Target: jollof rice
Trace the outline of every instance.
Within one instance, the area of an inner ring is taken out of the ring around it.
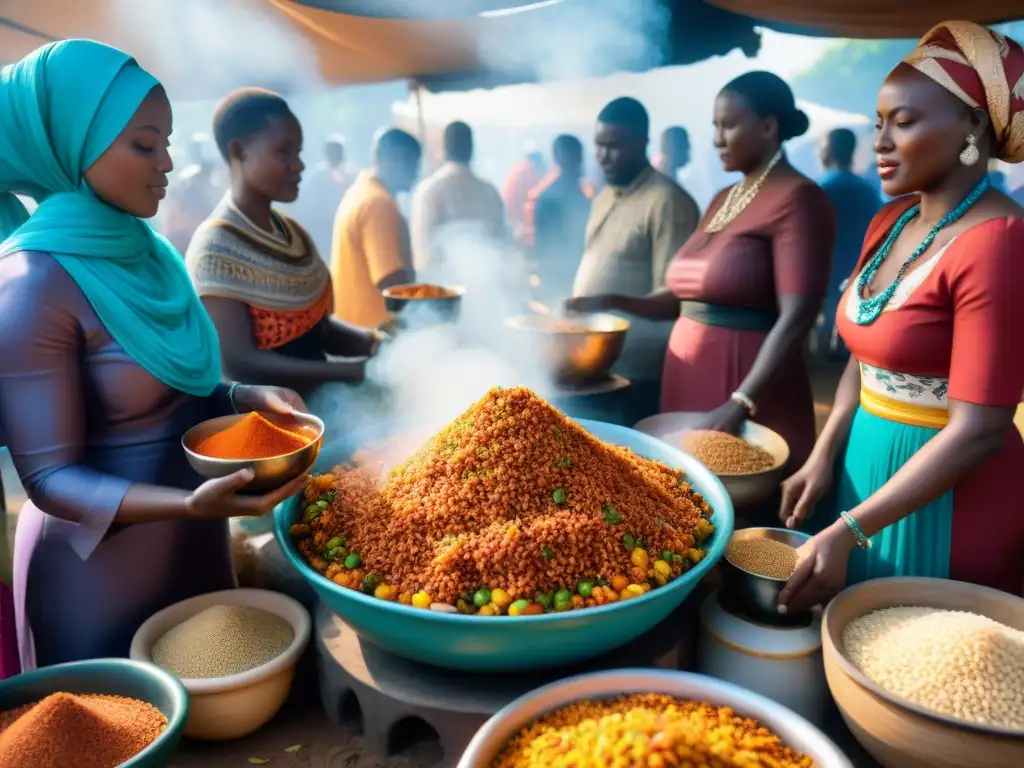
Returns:
[[[681,472],[595,438],[526,389],[493,390],[425,444],[414,456],[386,471],[393,448],[366,452],[351,465],[310,480],[304,521],[292,528],[301,549],[316,569],[339,584],[423,607],[439,602],[486,615],[542,612],[553,608],[552,593],[561,592],[559,610],[595,605],[641,594],[678,576],[704,557],[699,544],[712,534],[711,507],[681,479]],[[517,608],[510,601],[528,601]],[[573,593],[568,605],[565,589]]]

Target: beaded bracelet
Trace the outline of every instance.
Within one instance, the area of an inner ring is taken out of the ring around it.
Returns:
[[[846,524],[854,537],[857,546],[862,549],[870,549],[872,545],[870,538],[866,535],[856,520],[847,511],[843,511],[839,514]]]

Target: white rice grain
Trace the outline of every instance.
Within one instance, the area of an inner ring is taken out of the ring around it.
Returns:
[[[987,617],[965,612],[919,607],[899,607],[874,611],[851,622],[843,632],[842,643],[854,664],[883,689],[937,713],[970,722],[1024,730],[1024,632],[1003,625]]]

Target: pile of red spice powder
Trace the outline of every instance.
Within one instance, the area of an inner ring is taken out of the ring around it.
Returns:
[[[294,452],[308,445],[310,440],[302,435],[279,427],[257,412],[251,412],[227,429],[209,436],[196,447],[195,452],[213,458],[235,460],[244,460],[270,458]]]
[[[0,766],[11,768],[115,768],[141,752],[155,740],[167,725],[167,718],[153,705],[136,699],[105,695],[81,695],[59,692],[50,695],[36,703],[0,713]]]

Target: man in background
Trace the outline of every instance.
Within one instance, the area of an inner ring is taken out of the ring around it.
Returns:
[[[571,293],[573,280],[585,248],[586,230],[594,190],[583,179],[583,145],[574,135],[560,135],[554,141],[552,151],[555,168],[530,194],[524,212],[524,227],[527,237],[532,244],[532,256],[540,283],[539,297],[547,304],[566,298]]]
[[[443,139],[445,162],[430,176],[419,184],[412,195],[411,224],[414,265],[418,272],[443,270],[445,258],[445,233],[457,230],[467,234],[475,240],[485,242],[502,242],[506,236],[504,208],[501,197],[496,188],[476,175],[470,168],[473,155],[473,136],[471,128],[465,122],[453,122],[445,128]]]
[[[853,173],[853,161],[857,147],[856,134],[847,128],[838,128],[828,133],[823,139],[820,148],[820,158],[826,173],[819,184],[832,201],[837,220],[837,236],[832,261],[830,282],[823,306],[823,317],[818,336],[818,354],[842,359],[847,355],[835,330],[835,318],[844,283],[851,276],[861,252],[864,236],[873,217],[881,207],[882,202],[877,189],[869,181]]]
[[[599,114],[595,141],[598,160],[608,185],[594,199],[587,227],[585,253],[573,284],[574,297],[589,297],[614,294],[638,297],[664,288],[665,273],[672,258],[695,230],[700,216],[697,204],[680,186],[652,167],[647,156],[650,126],[649,115],[641,103],[631,98],[619,98],[609,103]],[[673,322],[657,322],[633,317],[624,350],[613,371],[633,382],[623,395],[620,418],[629,425],[658,412],[664,358]],[[586,308],[586,301],[570,300],[569,307]]]
[[[411,189],[419,173],[422,152],[419,141],[405,131],[390,127],[378,134],[373,147],[373,167],[360,174],[342,199],[335,218],[330,262],[334,294],[334,315],[343,321],[360,326],[374,328],[386,323],[389,318],[382,292],[387,287],[414,282],[414,275],[408,226],[396,202],[396,196]]]
[[[660,153],[654,164],[657,169],[674,181],[679,182],[679,172],[689,164],[691,157],[691,148],[688,133],[685,128],[678,126],[670,126],[662,132],[660,140]]]
[[[516,241],[523,243],[524,212],[530,191],[543,181],[546,170],[546,164],[542,154],[532,146],[528,146],[525,156],[514,166],[503,187],[501,194],[505,207],[508,224]]]
[[[330,136],[324,144],[323,159],[305,172],[298,199],[294,204],[285,207],[286,212],[295,218],[311,237],[323,259],[329,260],[331,249],[331,240],[334,218],[341,200],[352,182],[345,165],[345,140],[339,136]]]

